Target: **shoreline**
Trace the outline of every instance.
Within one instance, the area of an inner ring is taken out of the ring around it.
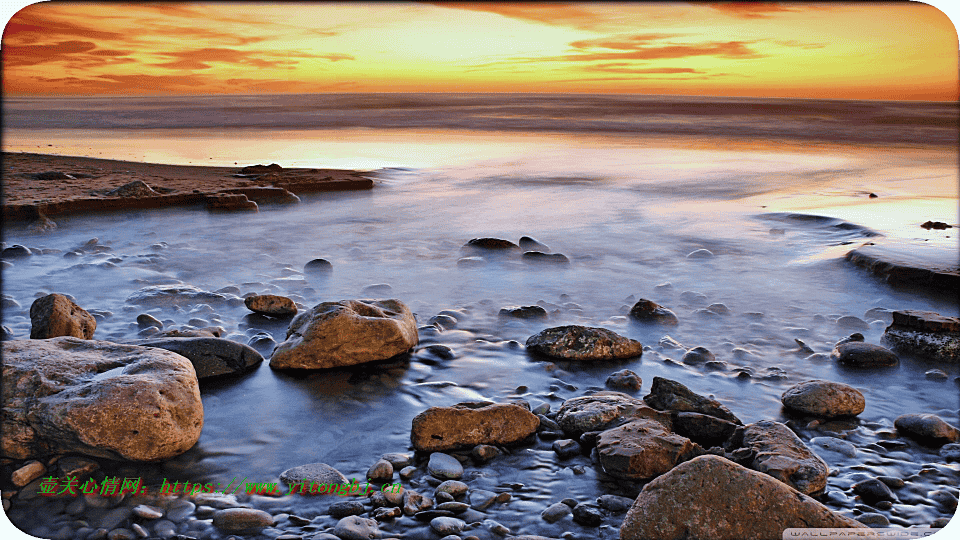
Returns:
[[[297,202],[298,195],[326,191],[365,190],[373,188],[374,182],[371,171],[335,169],[264,167],[221,167],[190,165],[169,165],[72,156],[3,152],[3,220],[24,222],[39,221],[39,225],[49,227],[44,218],[65,215],[204,204],[213,209],[210,199],[223,200],[222,194],[233,195],[231,202],[251,201],[255,203]],[[149,188],[117,193],[113,191],[136,181],[144,182]],[[244,207],[222,209],[251,209],[257,207],[248,204]]]

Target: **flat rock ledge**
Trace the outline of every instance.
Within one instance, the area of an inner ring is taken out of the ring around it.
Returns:
[[[386,300],[349,300],[321,303],[295,317],[287,330],[286,339],[275,348],[270,361],[270,367],[278,369],[323,369],[347,366],[388,359],[410,351],[419,343],[416,321],[411,311],[400,300]]]
[[[917,257],[915,253],[906,253],[904,249],[891,245],[882,245],[873,240],[847,253],[845,257],[847,261],[880,277],[891,285],[912,287],[947,292],[960,290],[960,270],[954,257],[952,266],[943,265]],[[911,246],[922,249],[926,246]]]
[[[426,452],[439,452],[476,446],[481,444],[496,445],[508,445],[518,443],[535,433],[540,424],[540,419],[525,408],[515,404],[505,403],[463,403],[450,407],[432,407],[417,415],[412,422],[411,441],[416,450]]]
[[[960,318],[944,316],[934,312],[910,310],[893,311],[893,323],[887,328],[881,340],[897,352],[932,359],[936,361],[954,363],[960,362]]]
[[[104,458],[146,462],[168,459],[185,452],[198,441],[203,424],[203,409],[195,370],[187,358],[165,350],[59,336],[48,340],[3,341],[2,448],[4,457],[19,459],[42,458],[58,454],[75,453]]]
[[[786,528],[861,528],[865,525],[836,513],[817,501],[768,476],[748,469],[719,456],[704,455],[683,463],[644,486],[620,527],[620,540],[685,540],[694,539],[727,540],[758,539],[780,540]]]
[[[625,359],[642,356],[643,347],[640,342],[620,335],[612,331],[602,328],[571,325],[545,329],[527,339],[526,344],[527,350],[557,359],[586,361]]]

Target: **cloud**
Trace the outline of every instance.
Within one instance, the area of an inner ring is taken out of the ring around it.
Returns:
[[[96,49],[96,44],[88,41],[64,41],[57,43],[46,45],[16,46],[4,46],[2,50],[4,64],[8,67],[37,65],[44,62],[73,60],[83,53],[87,53]]]
[[[605,40],[599,48],[610,49],[624,52],[587,52],[548,57],[532,58],[528,61],[548,61],[581,62],[627,60],[644,60],[673,59],[704,56],[708,56],[732,59],[749,59],[760,58],[768,56],[755,51],[748,46],[755,42],[743,41],[711,42],[691,44],[647,46],[635,43],[631,45],[628,41],[616,40]]]
[[[212,63],[231,64],[259,68],[283,68],[296,66],[300,60],[312,58],[323,59],[333,62],[345,60],[356,60],[352,55],[340,53],[330,53],[314,54],[292,51],[244,50],[225,48],[205,48],[172,52],[161,52],[157,54],[173,59],[168,62],[150,64],[156,67],[183,70],[200,70],[213,68]]]
[[[682,34],[648,33],[629,36],[600,38],[585,40],[580,40],[569,43],[572,48],[579,49],[602,48],[631,50],[654,41],[673,38],[682,36]]]
[[[584,66],[581,70],[588,71],[596,71],[612,73],[639,74],[705,74],[705,72],[691,68],[675,68],[671,67],[655,68],[633,67],[631,63],[624,62],[612,63]]]
[[[814,6],[800,6],[770,2],[721,2],[708,4],[712,8],[730,16],[749,19],[770,18],[776,14],[798,12],[804,9],[812,8]]]
[[[515,19],[557,26],[566,26],[584,30],[596,30],[604,27],[610,22],[608,17],[591,11],[588,5],[560,2],[501,3],[491,2],[470,3],[448,2],[430,2],[440,7],[492,13]]]

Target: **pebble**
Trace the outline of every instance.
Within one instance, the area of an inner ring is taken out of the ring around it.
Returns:
[[[606,379],[605,384],[607,386],[614,389],[632,391],[636,391],[640,389],[642,384],[642,379],[634,372],[627,369],[623,369],[612,374]]]
[[[562,440],[553,441],[552,448],[560,459],[568,459],[577,456],[581,454],[581,446],[576,441],[569,439],[562,439]]]
[[[333,271],[333,267],[331,263],[325,259],[319,258],[312,260],[305,264],[304,269],[304,274],[321,275],[328,274]]]
[[[450,517],[436,517],[430,521],[430,527],[437,533],[442,535],[457,534],[463,531],[467,524],[461,519]]]
[[[400,478],[405,480],[410,478],[417,472],[417,468],[413,466],[407,466],[402,469],[399,473]]]
[[[945,461],[949,462],[953,461],[960,462],[960,443],[951,443],[941,447],[939,454]]]
[[[449,511],[455,514],[461,514],[470,508],[470,505],[461,502],[449,501],[437,505],[437,509],[443,511]]]
[[[335,518],[343,518],[349,516],[362,514],[365,512],[363,504],[358,501],[342,501],[331,504],[328,510],[328,514]]]
[[[381,459],[368,469],[367,478],[373,481],[387,481],[392,480],[394,470],[393,466],[388,460]]]
[[[23,487],[43,475],[46,471],[46,467],[39,461],[30,461],[13,472],[11,476],[11,480],[14,485],[18,487]]]
[[[603,517],[600,511],[595,507],[583,504],[577,504],[572,510],[573,516],[573,520],[581,525],[594,527],[599,526],[602,522]]]
[[[930,380],[941,381],[945,381],[949,379],[949,377],[947,373],[940,369],[931,369],[925,372],[925,377]]]
[[[697,365],[716,360],[715,355],[710,351],[704,347],[698,346],[687,351],[681,359],[682,362],[689,365]]]
[[[231,533],[254,533],[274,524],[273,516],[264,511],[250,508],[228,508],[219,510],[213,514],[213,525],[218,529],[224,532]]]
[[[152,506],[141,504],[134,507],[131,511],[136,515],[144,519],[158,519],[162,517],[163,513],[161,509]]]
[[[877,513],[865,513],[856,517],[856,520],[871,527],[888,527],[890,523],[889,519],[884,515]]]
[[[565,517],[566,515],[571,513],[571,509],[568,505],[558,502],[548,507],[541,512],[541,518],[549,523],[553,523]]]
[[[337,523],[332,532],[335,536],[341,540],[369,540],[373,538],[379,538],[381,534],[376,520],[355,516],[349,516],[343,518]]]
[[[470,490],[469,497],[469,502],[471,507],[479,511],[484,511],[495,503],[498,494],[490,491],[479,489]]]
[[[124,528],[119,528],[110,531],[107,536],[107,540],[134,540],[138,537],[132,530]]]
[[[869,479],[853,485],[853,492],[863,498],[863,500],[869,503],[880,501],[897,501],[896,497],[887,485],[877,479]]]
[[[467,484],[457,480],[447,480],[440,484],[435,490],[435,494],[446,493],[455,498],[459,498],[466,494],[469,488]]]
[[[462,477],[464,472],[463,468],[459,461],[447,454],[435,452],[430,455],[428,466],[428,472],[435,477],[442,479],[458,479]]]
[[[709,259],[714,257],[714,253],[709,250],[703,248],[690,252],[685,258],[692,259]]]

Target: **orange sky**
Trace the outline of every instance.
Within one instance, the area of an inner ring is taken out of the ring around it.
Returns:
[[[369,4],[296,3],[275,4],[71,3],[54,2],[30,5],[12,17],[3,34],[3,88],[7,95],[114,95],[351,92],[556,92],[771,96],[843,99],[958,100],[958,44],[956,30],[948,18],[935,8],[917,3],[835,4],[771,3],[579,4],[557,3],[391,3]]]

